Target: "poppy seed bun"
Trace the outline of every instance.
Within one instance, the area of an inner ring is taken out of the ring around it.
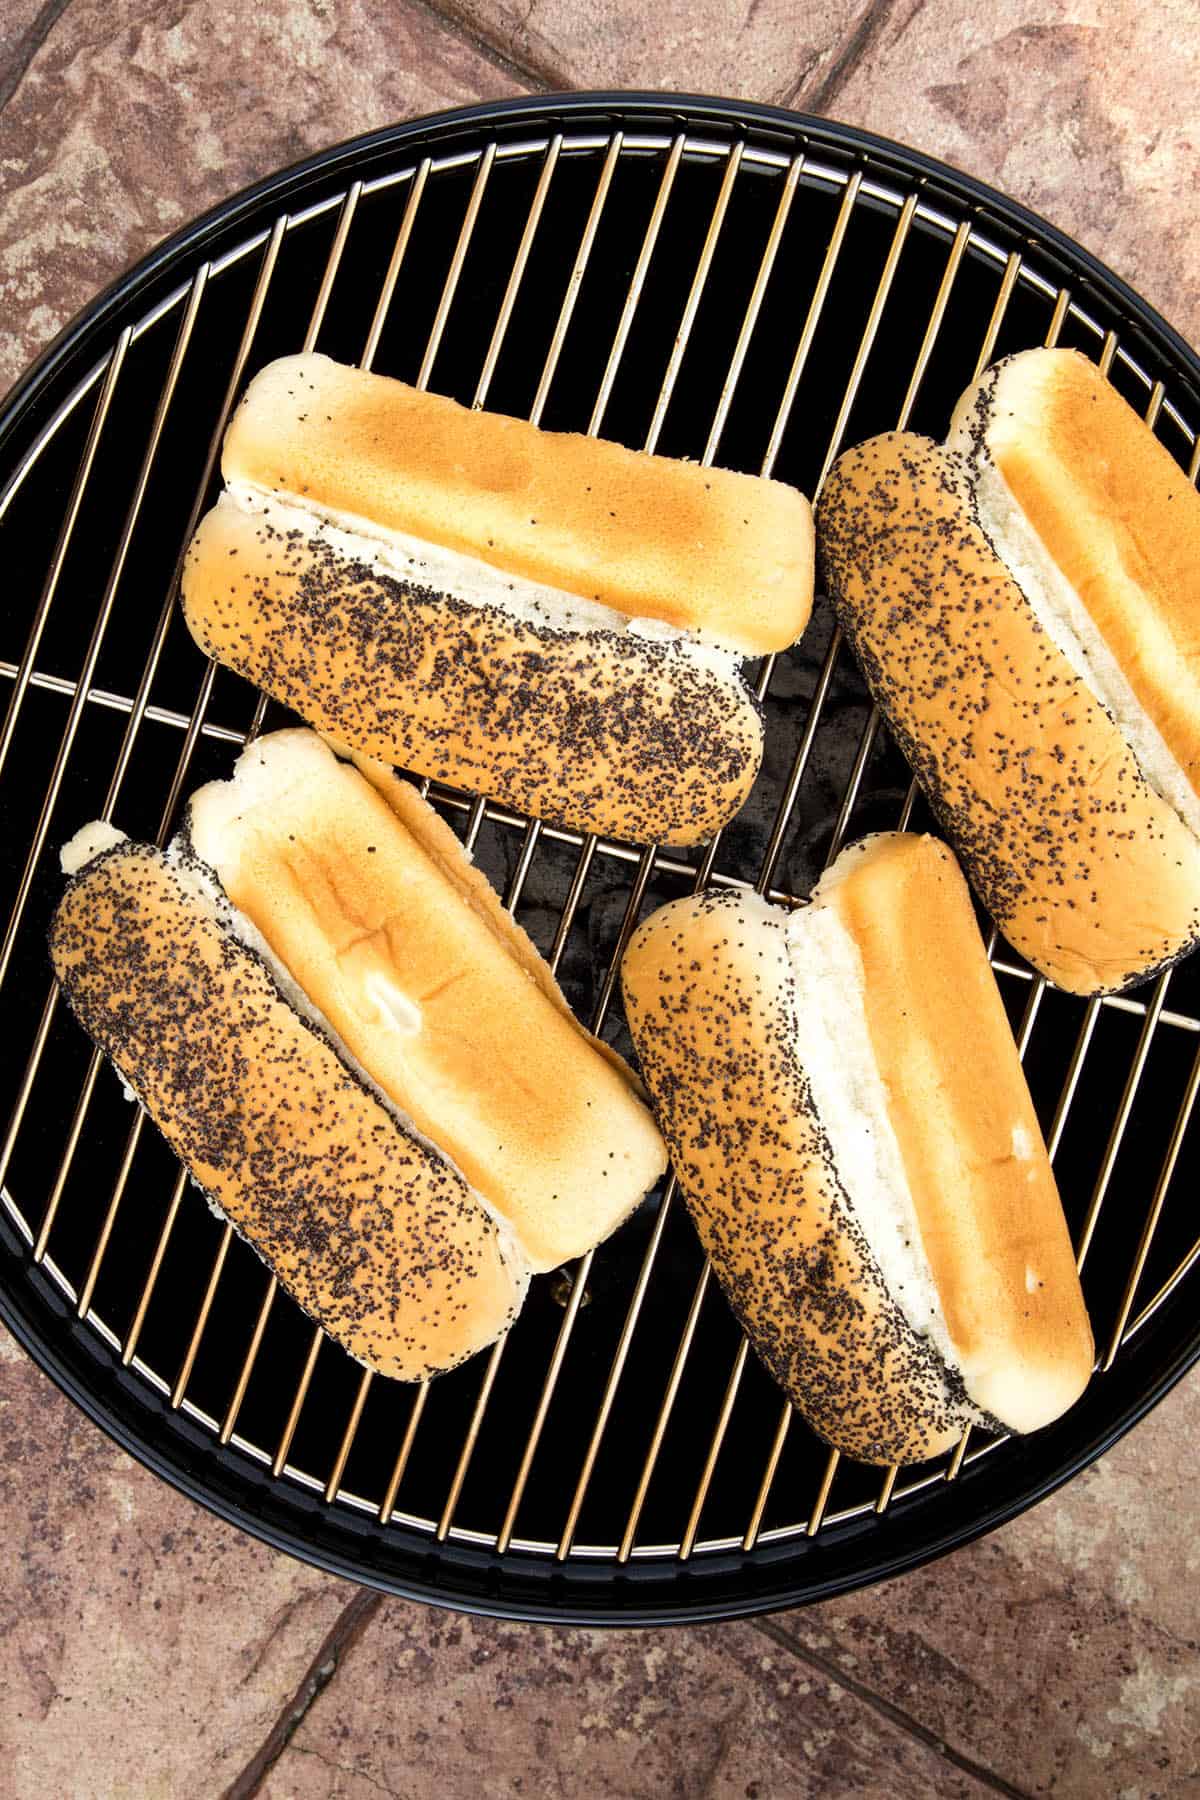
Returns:
[[[681,1185],[718,1278],[765,1364],[819,1433],[841,1450],[869,1463],[917,1462],[949,1448],[972,1422],[1030,1431],[1058,1416],[1083,1390],[1092,1369],[1092,1342],[1061,1207],[1018,1059],[960,871],[937,840],[891,833],[845,850],[805,908],[788,914],[747,893],[711,893],[673,903],[651,917],[632,940],[621,971],[632,1032]]]
[[[628,1070],[578,1025],[537,953],[469,864],[454,834],[406,783],[380,792],[309,731],[287,730],[260,738],[240,756],[231,781],[210,784],[192,797],[186,822],[190,845],[373,1081],[514,1231],[533,1270],[542,1272],[587,1252],[621,1224],[665,1170],[666,1150]],[[550,992],[532,975],[531,963],[546,971]]]
[[[93,833],[78,849],[82,861],[59,902],[49,936],[54,967],[73,1012],[138,1097],[203,1189],[309,1314],[355,1358],[383,1374],[414,1381],[460,1362],[501,1335],[522,1304],[528,1281],[526,1262],[510,1236],[451,1166],[415,1136],[338,1054],[317,1023],[301,1016],[261,957],[238,935],[220,900],[178,856],[123,841],[103,847]]]
[[[599,602],[629,617],[659,620],[679,631],[698,631],[748,657],[786,648],[803,633],[812,607],[813,526],[807,499],[784,483],[639,452],[594,437],[548,432],[520,419],[475,409],[309,352],[276,360],[255,375],[227,433],[221,466],[226,482],[303,497],[307,503],[481,559],[506,573]]]
[[[959,403],[947,444],[967,456],[980,517],[996,550],[1028,591],[1048,588],[1055,613],[1084,645],[1093,688],[1120,724],[1150,780],[1200,836],[1200,495],[1164,446],[1090,360],[1074,351],[1040,349],[1017,354],[991,367]],[[1020,576],[1023,563],[1038,571],[1029,585]]]
[[[819,506],[822,558],[837,613],[877,701],[983,901],[1010,942],[1053,983],[1080,995],[1118,991],[1186,954],[1200,934],[1200,843],[1173,806],[1155,788],[1113,716],[1042,621],[1049,601],[1032,599],[1003,564],[978,518],[967,460],[923,437],[891,432],[847,451],[833,467]]]
[[[474,602],[470,573],[430,575],[418,546],[410,573],[382,540],[345,533],[279,501],[226,493],[201,523],[188,552],[182,586],[185,619],[202,648],[333,737],[367,756],[488,796],[531,816],[635,841],[687,845],[708,840],[743,805],[758,772],[763,748],[762,712],[729,653],[679,639],[664,640],[605,624],[565,630],[546,609]]]

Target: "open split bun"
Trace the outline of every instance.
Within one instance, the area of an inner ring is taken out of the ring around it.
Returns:
[[[227,432],[222,465],[226,489],[192,541],[182,582],[185,619],[203,649],[356,750],[560,823],[628,838],[687,845],[709,839],[746,799],[762,758],[762,714],[741,673],[741,658],[783,648],[801,635],[812,607],[812,515],[804,496],[780,483],[644,454],[479,411],[313,354],[280,359],[256,375]]]
[[[962,399],[947,447],[908,433],[887,433],[847,451],[834,466],[819,506],[821,553],[835,608],[878,702],[979,893],[1010,942],[1056,985],[1081,995],[1118,991],[1188,953],[1200,936],[1200,659],[1200,497],[1145,425],[1084,358],[1068,351],[1030,351],[998,364]]]
[[[51,925],[51,957],[69,1003],[208,1194],[311,1315],[354,1356],[379,1372],[412,1381],[452,1366],[498,1337],[519,1310],[531,1274],[586,1251],[617,1227],[664,1170],[665,1149],[627,1067],[575,1023],[549,971],[430,807],[385,769],[368,779],[307,731],[282,731],[248,747],[230,780],[193,795],[184,829],[167,851],[130,843],[104,825],[85,827],[63,854],[70,880]]]
[[[1028,1432],[1054,1419],[1079,1396],[1092,1371],[1092,1339],[1057,1189],[965,884],[951,853],[934,838],[887,833],[846,849],[805,906],[790,914],[744,892],[714,891],[666,905],[638,930],[623,961],[622,982],[634,1040],[680,1182],[717,1277],[764,1362],[819,1433],[848,1454],[876,1464],[922,1460],[950,1447],[970,1423]]]

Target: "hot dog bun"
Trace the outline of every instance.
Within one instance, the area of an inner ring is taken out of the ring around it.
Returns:
[[[50,934],[51,958],[67,999],[86,1030],[111,1059],[205,1191],[313,1318],[353,1356],[383,1374],[411,1381],[450,1367],[496,1339],[516,1315],[528,1284],[528,1267],[506,1224],[498,1223],[457,1171],[413,1134],[339,1055],[317,1024],[301,1016],[261,957],[238,934],[227,909],[183,857],[110,837],[107,847],[92,834],[76,848],[83,861],[58,904]]]
[[[1057,1417],[1083,1390],[1092,1369],[1092,1341],[1061,1206],[1019,1062],[960,871],[946,847],[932,839],[889,833],[845,850],[805,907],[789,915],[752,895],[725,891],[674,902],[651,917],[633,937],[621,971],[627,1008],[642,1067],[700,1236],[724,1290],[764,1362],[821,1435],[846,1453],[871,1463],[920,1461],[950,1447],[969,1423],[1029,1432]]]
[[[1088,359],[1074,351],[1041,349],[1015,355],[990,368],[958,403],[947,444],[968,458],[977,509],[990,540],[1023,586],[1049,590],[1052,604],[1084,645],[1092,678],[1154,785],[1200,835],[1200,495],[1164,446]]]
[[[190,847],[324,1017],[359,1065],[513,1230],[533,1270],[550,1269],[594,1247],[626,1218],[666,1168],[665,1148],[627,1068],[578,1025],[533,946],[467,861],[455,835],[409,785],[384,776],[381,792],[309,731],[293,730],[262,737],[243,752],[232,780],[205,787],[191,798],[186,827]]]
[[[988,437],[976,396],[965,413],[978,440],[972,459],[911,434],[889,433],[846,452],[832,470],[819,507],[822,558],[836,610],[877,701],[982,899],[1011,943],[1057,986],[1081,994],[1119,991],[1187,953],[1200,936],[1200,843],[1190,821],[1196,809],[1186,738],[1155,699],[1187,653],[1177,612],[1126,558],[1125,539],[1140,542],[1147,564],[1165,581],[1192,527],[1163,524],[1172,509],[1189,516],[1200,502],[1181,477],[1168,478],[1157,455],[1146,454],[1151,474],[1114,478],[1121,528],[1098,527],[1092,572],[1084,540],[1100,517],[1099,463],[1144,451],[1150,435],[1129,408],[1106,396],[1093,402],[1098,434],[1094,458],[1056,432],[1028,461],[1047,495],[1058,450],[1075,455],[1084,474],[1045,502],[1057,523],[1039,552],[986,462]],[[1041,392],[1029,374],[1047,366],[1018,358],[988,389],[987,416],[1000,420],[1003,394]],[[1135,532],[1130,481],[1143,496],[1146,524]],[[1138,649],[1169,640],[1176,648],[1169,659]],[[1067,355],[1067,388],[1078,389],[1077,357]],[[1015,429],[1015,404],[996,440]],[[1068,568],[1081,587],[1065,593]],[[1138,586],[1141,613],[1129,597]]]
[[[803,495],[782,483],[634,451],[601,439],[546,431],[516,418],[468,409],[447,398],[310,353],[278,359],[256,375],[229,427],[221,465],[226,483],[300,497],[317,512],[346,515],[478,559],[514,577],[596,602],[626,617],[659,620],[678,631],[699,632],[747,657],[783,649],[800,637],[811,611],[813,563],[811,512]]]
[[[756,777],[764,743],[761,711],[729,652],[681,639],[662,641],[614,625],[615,615],[573,604],[576,627],[564,628],[562,612],[509,588],[484,564],[415,547],[410,568],[393,543],[327,526],[299,507],[254,495],[226,493],[202,522],[189,549],[182,587],[185,618],[201,647],[344,744],[375,758],[493,798],[536,817],[634,840],[687,844],[707,840],[740,808]]]

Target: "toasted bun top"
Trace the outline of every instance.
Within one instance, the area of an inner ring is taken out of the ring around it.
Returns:
[[[327,509],[473,555],[510,572],[598,601],[632,617],[647,617],[707,634],[747,655],[782,649],[801,636],[811,612],[813,577],[812,511],[801,493],[779,482],[632,451],[612,442],[549,432],[505,415],[475,411],[383,376],[346,367],[316,353],[273,361],[254,378],[227,432],[222,463],[225,479],[295,496],[317,510]]]
[[[53,919],[50,942],[54,966],[71,1007],[138,1096],[195,1177],[303,1306],[352,1355],[384,1374],[413,1380],[452,1366],[493,1340],[515,1317],[529,1278],[524,1261],[459,1175],[400,1125],[284,996],[261,958],[233,935],[208,891],[157,849],[121,843],[87,864],[69,883]]]
[[[549,1002],[638,1095],[644,1097],[643,1085],[623,1058],[602,1039],[585,1030],[574,1015],[550,967],[525,930],[503,904],[487,877],[472,864],[450,825],[420,795],[417,789],[388,765],[327,739],[332,750],[345,761],[350,761],[377,792],[449,884],[460,895]]]
[[[240,757],[233,780],[200,789],[188,809],[191,845],[377,1085],[510,1224],[534,1269],[548,1269],[593,1247],[621,1223],[665,1169],[665,1148],[622,1063],[596,1053],[593,1040],[573,1019],[552,981],[530,978],[533,944],[484,895],[456,839],[412,790],[376,789],[311,732],[292,730],[259,739]]]
[[[1060,987],[1076,992],[1116,991],[1184,953],[1200,935],[1200,845],[1172,808],[1149,786],[1118,727],[1040,626],[1028,602],[999,559],[974,516],[966,464],[960,456],[918,436],[890,432],[846,451],[832,470],[819,504],[823,558],[838,614],[899,745],[914,768],[984,903],[1014,946]]]
[[[926,1256],[932,1270],[953,1352],[972,1401],[1013,1429],[1031,1430],[1058,1416],[1078,1398],[1091,1374],[1094,1348],[1066,1224],[1042,1136],[995,979],[989,967],[965,881],[949,848],[930,837],[889,832],[846,849],[815,895],[813,907],[793,916],[792,931],[802,932],[814,909],[831,907],[858,948],[863,980],[861,997]],[[805,1060],[803,1019],[797,1052]]]
[[[1153,432],[1084,355],[1065,349],[1034,349],[1009,358],[989,369],[959,403],[948,443],[965,452],[976,466],[990,459],[1041,541],[1077,594],[1194,788],[1200,790],[1200,495]]]

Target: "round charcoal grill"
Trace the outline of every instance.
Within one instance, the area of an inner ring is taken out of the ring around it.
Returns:
[[[901,1570],[995,1526],[1066,1479],[1131,1426],[1200,1355],[1193,1107],[1200,1078],[1200,983],[1195,960],[1126,997],[1084,1003],[1046,987],[994,933],[990,950],[1054,1161],[1080,1260],[1100,1358],[1088,1395],[1061,1423],[1025,1442],[972,1435],[942,1462],[896,1473],[838,1461],[785,1405],[729,1315],[671,1183],[584,1263],[536,1281],[519,1322],[498,1349],[421,1388],[370,1377],[320,1334],[217,1218],[56,998],[44,946],[63,838],[98,813],[141,838],[165,838],[189,789],[226,772],[245,736],[287,717],[194,648],[175,604],[181,550],[215,491],[221,432],[249,376],[270,358],[308,346],[541,424],[782,477],[814,493],[841,446],[898,424],[942,435],[958,392],[993,357],[1040,342],[1073,345],[1093,357],[1194,477],[1200,452],[1200,363],[1160,319],[1093,260],[1033,216],[935,163],[850,130],[764,108],[658,97],[588,96],[482,107],[380,133],[327,153],[227,203],[145,261],[75,322],[16,390],[0,422],[2,937],[0,1314],[42,1365],[117,1440],[188,1493],[270,1542],[361,1581],[446,1604],[540,1618],[622,1622],[721,1616],[818,1598]],[[802,645],[757,670],[769,720],[767,762],[748,807],[715,844],[692,854],[582,838],[435,786],[432,797],[554,965],[576,1011],[628,1052],[614,970],[637,918],[700,883],[750,883],[779,898],[804,894],[843,841],[868,830],[929,824],[923,804],[820,600]]]

